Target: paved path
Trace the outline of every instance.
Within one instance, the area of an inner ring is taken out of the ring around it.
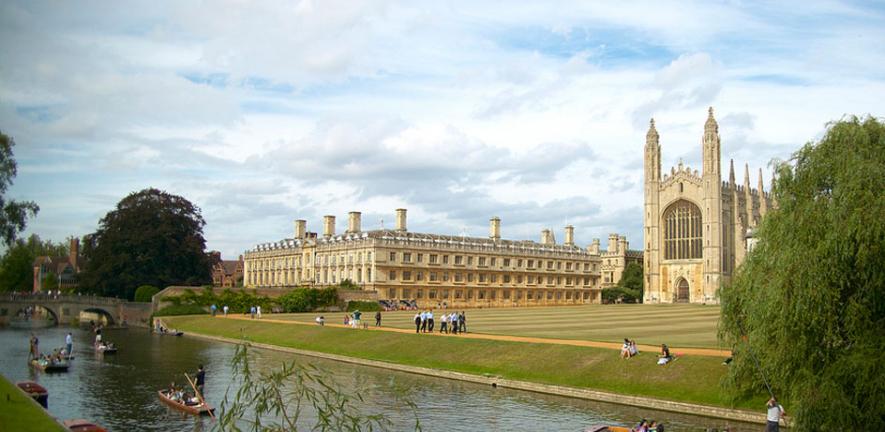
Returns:
[[[566,345],[602,348],[620,350],[622,345],[620,343],[592,341],[545,338],[485,334],[479,333],[461,333],[456,335],[436,333],[425,333],[424,336],[437,337],[457,337],[488,340]],[[729,351],[724,350],[697,348],[688,348],[670,347],[671,353],[675,355],[694,355],[726,358],[732,356]],[[293,325],[310,325],[314,326],[317,324],[290,320],[285,320],[269,318],[263,318],[259,321]],[[369,325],[368,330],[414,334],[413,330],[388,327],[376,327]],[[640,351],[651,352],[659,352],[660,347],[651,345],[636,345]],[[226,317],[218,315],[217,318],[253,321],[253,319],[242,315],[230,315]],[[351,328],[342,324],[334,324],[326,322],[325,326],[341,328]]]

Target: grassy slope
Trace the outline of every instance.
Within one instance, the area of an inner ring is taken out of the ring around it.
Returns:
[[[517,308],[467,309],[468,322],[471,332],[549,338],[620,342],[626,337],[634,339],[640,344],[658,345],[664,342],[671,346],[728,349],[719,345],[716,336],[720,307],[687,304],[669,305],[626,305],[593,305]],[[413,328],[412,318],[415,311],[383,312],[383,321],[386,326],[401,328]],[[316,313],[275,315],[274,319],[289,319],[312,323]],[[327,320],[338,323],[343,321],[343,314],[325,313]],[[365,313],[363,318],[373,320],[374,313]]]
[[[37,405],[28,402],[27,397],[16,388],[14,384],[10,382],[0,374],[0,430],[26,432],[31,431],[40,432],[65,430],[58,423],[54,421],[48,413]]]
[[[614,350],[583,347],[468,339],[455,336],[435,336],[368,331],[338,328],[281,324],[252,321],[213,319],[209,317],[190,316],[165,318],[170,325],[181,330],[240,339],[241,329],[249,340],[282,346],[402,364],[478,374],[490,374],[518,380],[600,390],[623,394],[638,395],[717,406],[729,406],[717,386],[726,369],[718,358],[694,356],[684,357],[668,366],[657,366],[655,353],[646,353],[629,360],[620,359]],[[738,403],[738,408],[756,408],[763,402],[759,399]]]

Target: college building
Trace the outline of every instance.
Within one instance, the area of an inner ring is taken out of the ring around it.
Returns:
[[[639,253],[627,250],[627,239],[614,233],[610,238],[608,251],[600,251],[598,238],[586,249],[574,244],[574,227],[565,226],[563,243],[558,245],[552,230],[542,230],[540,242],[528,240],[506,240],[501,238],[501,220],[496,217],[490,219],[488,238],[419,233],[407,230],[407,209],[397,209],[395,229],[361,230],[361,212],[350,212],[346,232],[339,234],[335,232],[335,216],[324,216],[322,236],[307,230],[306,220],[295,220],[293,237],[276,242],[260,244],[244,254],[244,285],[251,288],[266,287],[329,286],[348,280],[362,289],[377,292],[377,299],[397,303],[401,301],[424,307],[434,307],[445,304],[450,307],[519,306],[597,303],[601,302],[601,289],[623,273],[623,266]]]
[[[745,165],[743,185],[736,184],[733,161],[731,162],[728,182],[721,181],[721,147],[718,125],[710,107],[701,140],[702,152],[702,168],[700,172],[679,164],[662,177],[660,138],[652,119],[646,138],[644,161],[644,274],[645,280],[644,303],[688,302],[693,303],[718,303],[718,289],[729,282],[736,269],[745,259],[753,229],[772,205],[770,195],[763,190],[762,172],[760,168],[756,190],[751,188],[749,167]]]

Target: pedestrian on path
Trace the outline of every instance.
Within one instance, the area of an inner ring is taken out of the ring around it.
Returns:
[[[256,307],[256,314],[258,319],[261,319],[262,314],[261,310],[261,306],[260,305]]]
[[[440,323],[441,321],[440,329],[440,333],[448,333],[448,329],[447,326],[448,318],[447,316],[444,312],[442,315],[441,313]]]
[[[427,315],[428,325],[427,323],[428,328],[428,332],[432,333],[434,328],[434,318],[432,310],[428,310]]]
[[[381,311],[377,311],[375,315],[375,326],[380,328],[382,320],[382,315]]]
[[[420,331],[422,320],[421,315],[420,313],[416,313],[413,319],[416,327],[416,334],[421,332]]]
[[[226,318],[227,317],[229,309],[230,308],[226,305],[224,305],[223,308],[223,314]]]
[[[428,324],[427,316],[427,312],[425,311],[421,313],[421,332],[423,333],[427,331],[427,322]]]
[[[785,412],[782,406],[778,403],[774,397],[771,397],[767,404],[767,421],[766,432],[778,432],[780,420],[785,416]]]

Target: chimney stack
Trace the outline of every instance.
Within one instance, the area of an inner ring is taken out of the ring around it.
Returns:
[[[500,218],[496,216],[490,219],[490,232],[489,237],[493,240],[498,240],[501,238],[500,231],[500,222],[501,222]]]
[[[609,236],[608,242],[607,253],[616,253],[619,251],[617,250],[618,244],[618,234],[616,233],[610,233]]]
[[[555,245],[555,239],[553,234],[551,230],[549,229],[544,229],[541,233],[541,243],[544,245]]]
[[[626,252],[628,248],[628,244],[627,237],[625,236],[619,236],[619,241],[618,239],[619,247],[619,253],[622,254],[626,254]]]
[[[594,238],[591,244],[588,248],[588,252],[591,254],[598,255],[600,254],[600,239],[596,238]]]
[[[396,209],[396,231],[407,231],[407,226],[406,222],[407,220],[406,218],[407,210],[403,208],[398,208],[400,209]]]
[[[325,238],[329,238],[335,235],[335,216],[331,215],[325,215],[324,218],[324,229],[323,234]]]
[[[78,263],[79,253],[79,239],[75,237],[70,240],[69,253],[69,260],[71,265],[74,269],[75,273],[79,271]]]
[[[350,211],[349,214],[348,233],[357,233],[361,231],[361,213],[356,211]]]
[[[574,244],[574,227],[571,225],[567,225],[565,228],[565,239],[564,241],[565,245],[569,246],[573,246]]]
[[[305,238],[306,230],[306,220],[302,219],[299,219],[294,221],[294,239],[301,239]]]

